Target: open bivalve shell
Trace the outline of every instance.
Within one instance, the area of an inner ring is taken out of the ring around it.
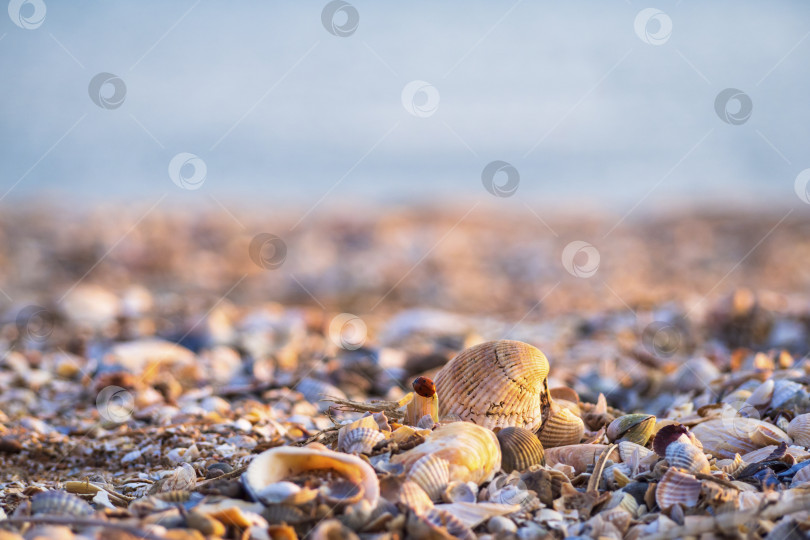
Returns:
[[[434,455],[448,461],[450,481],[456,480],[464,482],[472,481],[478,484],[491,480],[501,467],[501,451],[495,434],[490,430],[469,422],[455,422],[441,426],[429,434],[424,443],[412,449],[392,457],[391,464],[402,463],[408,474],[419,460],[428,455]]]
[[[319,476],[323,476],[323,483],[317,487],[326,501],[335,504],[352,504],[364,500],[374,507],[379,499],[379,485],[375,471],[370,465],[358,457],[329,450],[319,445],[311,445],[307,447],[279,447],[268,450],[258,455],[250,464],[242,477],[242,481],[247,491],[255,500],[268,504],[274,504],[277,491],[276,483],[287,481],[294,482],[297,477],[306,477],[310,486]]]
[[[440,415],[454,414],[465,420],[490,428],[515,426],[535,430],[542,426],[549,414],[550,398],[547,379],[549,364],[545,356],[539,349],[520,341],[500,340],[482,343],[462,351],[438,372],[435,382],[440,405]]]

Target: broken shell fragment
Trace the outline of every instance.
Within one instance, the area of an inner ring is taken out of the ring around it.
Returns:
[[[548,392],[548,380],[549,365],[545,355],[538,349],[520,341],[500,340],[482,343],[467,349],[454,358],[438,372],[435,380],[437,392],[441,399],[439,406],[441,415],[456,414],[461,418],[488,428],[516,426],[534,430],[540,427],[548,416],[551,399]]]
[[[490,430],[469,422],[454,422],[439,427],[428,435],[424,443],[410,450],[393,456],[391,460],[392,464],[402,463],[406,471],[410,471],[414,464],[424,456],[432,454],[447,460],[449,466],[450,480],[472,481],[478,484],[491,480],[501,466],[501,451],[495,434]]]
[[[255,457],[242,476],[242,481],[249,494],[256,500],[265,502],[265,490],[275,489],[274,483],[285,480],[294,481],[298,475],[322,476],[324,481],[323,490],[326,496],[352,505],[355,499],[368,501],[373,507],[377,503],[379,496],[379,485],[375,471],[369,464],[357,457],[312,446],[308,447],[278,447],[266,451]],[[274,504],[270,500],[264,504]]]
[[[620,417],[615,420],[607,427],[606,434],[608,438],[611,442],[617,442],[628,441],[644,446],[647,442],[652,434],[655,426],[656,420],[655,416],[643,414],[629,414]]]
[[[497,435],[502,455],[502,468],[505,472],[509,473],[515,470],[522,471],[528,468],[532,465],[545,463],[543,445],[535,434],[525,428],[515,427],[508,427],[500,430]]]

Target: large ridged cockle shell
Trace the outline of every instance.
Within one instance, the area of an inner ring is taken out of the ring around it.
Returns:
[[[416,461],[411,467],[408,473],[408,479],[418,484],[428,495],[434,501],[439,501],[443,493],[449,482],[450,474],[448,461],[436,454],[428,454]]]
[[[580,442],[584,434],[584,422],[569,409],[560,407],[556,403],[552,403],[550,408],[551,412],[547,420],[540,430],[537,432],[537,436],[545,448],[549,448],[576,444]]]
[[[656,420],[655,416],[643,414],[629,414],[620,417],[615,420],[607,427],[606,434],[610,441],[615,442],[629,441],[642,445],[646,445],[655,428]]]
[[[532,465],[545,463],[543,446],[537,436],[528,429],[517,427],[508,427],[500,430],[497,435],[502,455],[502,468],[505,472],[509,473],[515,470],[524,471]]]
[[[31,511],[32,515],[45,515],[60,516],[85,517],[93,514],[93,508],[86,502],[77,496],[64,491],[46,491],[34,495],[31,500]]]
[[[585,472],[588,467],[594,465],[602,454],[608,447],[607,445],[597,444],[578,444],[568,446],[549,448],[545,449],[545,457],[547,466],[552,467],[559,464],[566,465],[573,467],[577,475]],[[618,448],[614,448],[608,458],[616,462],[620,460]]]
[[[456,414],[461,418],[489,428],[515,426],[537,431],[548,416],[551,399],[549,395],[547,377],[550,368],[546,356],[538,349],[520,341],[501,340],[482,343],[464,350],[440,370],[435,379],[441,415]]]
[[[810,446],[810,413],[797,415],[789,424],[787,431],[788,434],[796,444],[806,447]]]
[[[710,474],[710,465],[704,453],[699,449],[688,443],[676,442],[670,444],[666,450],[666,458],[671,467],[679,468],[688,473],[693,474]]]
[[[411,467],[422,457],[431,454],[444,458],[449,463],[450,480],[472,481],[478,484],[491,480],[501,466],[501,451],[495,434],[490,430],[469,422],[454,422],[439,427],[428,435],[425,442],[407,451],[392,457],[391,464],[402,463],[406,471],[410,471]]]
[[[308,447],[279,447],[268,450],[255,457],[242,476],[243,484],[250,495],[256,500],[264,502],[263,491],[278,482],[291,479],[301,474],[316,474],[322,472],[328,484],[321,488],[328,499],[353,504],[355,499],[368,501],[372,507],[376,505],[379,498],[379,485],[375,471],[370,465],[358,457],[330,450],[313,445]]]
[[[677,504],[687,507],[694,507],[697,503],[700,495],[701,483],[692,475],[674,468],[670,468],[657,484],[655,495],[656,502],[660,508],[665,510]]]

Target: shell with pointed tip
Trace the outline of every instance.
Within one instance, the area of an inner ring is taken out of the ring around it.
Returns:
[[[810,413],[797,415],[789,424],[787,432],[796,444],[807,447],[810,446]]]
[[[45,491],[34,495],[31,500],[31,511],[32,515],[45,515],[60,516],[85,517],[93,514],[93,508],[86,502],[77,496],[65,491]]]
[[[676,442],[670,444],[666,449],[666,458],[671,467],[675,467],[692,474],[710,474],[710,465],[704,453],[699,449],[688,443]]]
[[[594,465],[601,455],[608,447],[607,445],[597,444],[579,444],[545,449],[545,457],[547,466],[552,467],[559,464],[566,465],[573,467],[577,475],[585,472],[588,466]],[[618,449],[614,448],[609,457],[612,461],[620,461]]]
[[[350,431],[346,433],[343,439],[344,451],[351,454],[366,454],[370,453],[377,443],[385,439],[385,435],[377,429],[362,427]]]
[[[606,434],[610,441],[615,442],[629,441],[642,445],[646,445],[655,428],[656,420],[655,416],[644,414],[629,414],[620,417],[615,420],[607,427]]]
[[[433,453],[449,462],[450,480],[471,481],[481,484],[492,479],[501,467],[501,453],[497,438],[491,430],[469,422],[454,422],[439,427],[427,436],[425,442],[405,452],[392,456],[391,464],[401,463],[407,472],[420,458]]]
[[[674,468],[669,469],[661,479],[657,486],[655,493],[655,500],[659,507],[665,510],[677,504],[687,507],[693,507],[697,504],[700,493],[701,483],[692,475]]]
[[[584,434],[584,424],[581,418],[577,417],[570,409],[559,407],[555,402],[551,406],[551,412],[549,417],[541,429],[537,432],[537,436],[545,448],[549,448],[576,444],[580,442]]]
[[[440,415],[456,414],[461,418],[489,428],[515,426],[535,430],[540,427],[548,416],[550,401],[547,377],[550,368],[546,356],[538,349],[520,341],[498,340],[479,344],[463,351],[440,370],[435,379],[436,387],[440,402]]]
[[[308,447],[296,447],[282,446],[265,451],[253,459],[241,479],[247,491],[255,500],[262,501],[262,491],[277,482],[289,479],[304,473],[316,474],[321,470],[325,476],[336,477],[341,486],[329,486],[334,492],[341,491],[343,483],[355,486],[349,500],[353,499],[360,492],[359,500],[367,500],[372,507],[376,505],[379,498],[379,485],[375,471],[368,463],[355,456],[329,450],[322,446],[312,445]]]
[[[447,460],[435,454],[428,454],[416,461],[411,467],[408,473],[408,479],[418,484],[428,495],[434,501],[438,501],[448,484],[450,475],[449,464]]]
[[[524,471],[532,465],[545,463],[543,446],[537,436],[528,429],[516,427],[508,427],[500,430],[497,435],[502,454],[502,468],[505,472],[509,473],[515,470]]]

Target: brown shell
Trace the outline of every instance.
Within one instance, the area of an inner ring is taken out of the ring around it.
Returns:
[[[544,447],[549,448],[576,444],[580,442],[584,434],[584,424],[582,420],[568,409],[560,407],[555,403],[551,407],[552,412],[549,417],[537,435]]]
[[[687,507],[692,507],[697,504],[700,493],[701,483],[692,475],[675,468],[670,468],[661,479],[657,486],[655,493],[655,499],[659,507],[665,510],[677,504]]]
[[[438,372],[435,381],[440,403],[440,415],[455,414],[464,419],[489,428],[515,426],[535,430],[541,426],[548,416],[550,401],[547,379],[549,365],[545,355],[538,349],[520,341],[501,340],[482,343],[462,351]]]
[[[515,470],[524,471],[532,465],[545,463],[543,446],[537,436],[528,429],[516,427],[508,427],[500,430],[497,435],[502,455],[502,468],[505,472],[510,473]]]

